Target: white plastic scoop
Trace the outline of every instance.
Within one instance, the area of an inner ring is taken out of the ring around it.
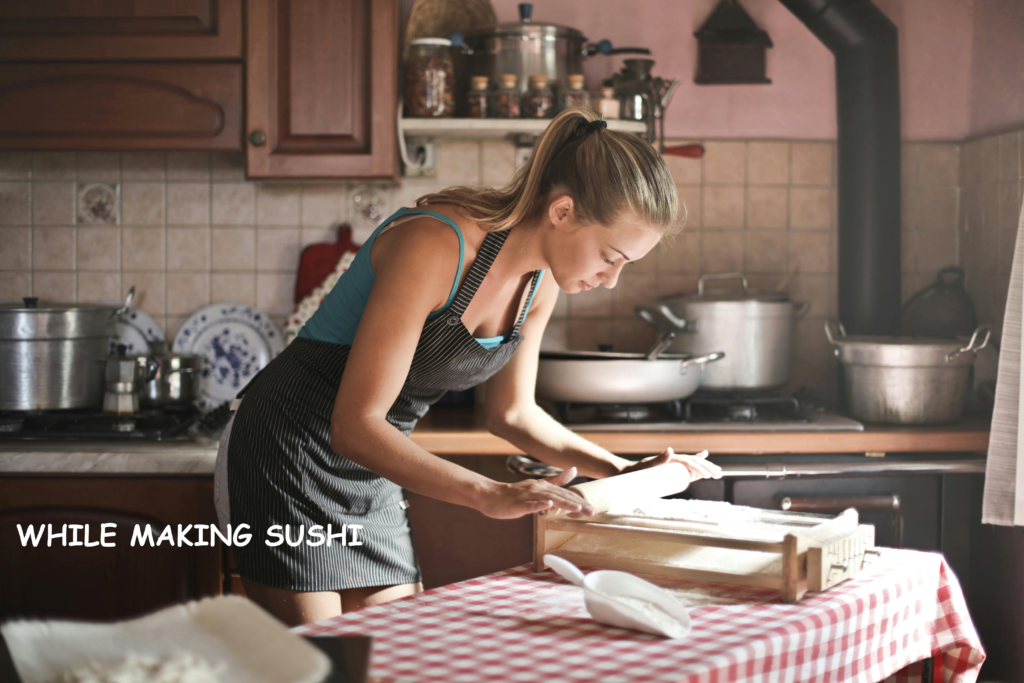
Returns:
[[[583,588],[586,608],[596,621],[613,626],[630,629],[674,639],[684,638],[689,634],[691,627],[689,614],[685,607],[672,594],[653,584],[629,573],[607,570],[596,571],[586,575],[569,560],[548,554],[544,556],[545,564],[570,582]]]

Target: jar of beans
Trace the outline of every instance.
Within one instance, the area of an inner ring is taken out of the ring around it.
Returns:
[[[548,80],[546,76],[538,75],[529,77],[530,87],[523,100],[523,115],[527,118],[547,118],[554,115],[554,96],[552,91],[548,86]]]
[[[568,88],[565,94],[565,107],[580,107],[590,109],[590,99],[589,94],[584,87],[584,75],[580,74],[572,74],[567,77],[568,84]]]
[[[499,77],[500,88],[493,94],[493,118],[520,118],[520,97],[516,82],[518,77],[514,74],[504,74]]]
[[[465,115],[469,118],[487,118],[490,114],[488,86],[488,76],[473,76],[471,79],[471,86],[465,97]]]
[[[409,117],[452,117],[455,113],[455,94],[456,86],[452,54],[452,44],[450,40],[437,38],[423,38],[412,41],[409,46],[407,60],[405,66],[405,115]]]

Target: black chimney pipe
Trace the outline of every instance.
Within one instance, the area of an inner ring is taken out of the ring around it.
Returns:
[[[834,53],[836,66],[838,145],[838,257],[839,316],[849,334],[897,335],[900,323],[901,271],[901,140],[897,27],[869,0],[780,0]]]

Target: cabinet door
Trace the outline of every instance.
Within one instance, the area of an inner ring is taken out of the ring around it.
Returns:
[[[242,64],[236,63],[167,64],[62,63],[58,64],[0,64],[0,149],[107,149],[240,150],[242,126]]]
[[[247,173],[253,178],[395,178],[398,172],[396,121],[398,60],[397,0],[247,0]]]
[[[242,0],[76,0],[72,2],[65,0],[0,0],[0,61],[159,60],[242,59]]]

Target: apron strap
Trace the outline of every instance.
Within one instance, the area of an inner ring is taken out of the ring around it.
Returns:
[[[542,270],[534,271],[531,287],[522,311],[509,336],[517,335],[521,326],[525,321],[538,285],[543,274]]]
[[[455,300],[449,308],[444,317],[452,324],[456,324],[459,320],[471,301],[481,283],[507,238],[508,230],[497,232],[491,232],[487,234],[465,279],[460,287]]]

